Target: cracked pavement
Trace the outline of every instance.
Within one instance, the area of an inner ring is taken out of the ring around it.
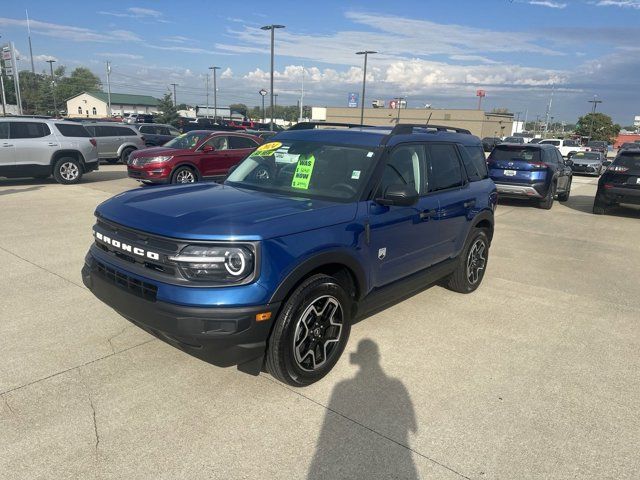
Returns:
[[[305,389],[286,388],[265,374],[256,377],[208,365],[144,333],[98,301],[81,285],[80,270],[91,239],[92,211],[98,203],[137,184],[126,178],[123,166],[103,166],[77,186],[61,186],[50,181],[0,180],[0,260],[3,264],[0,303],[0,478],[113,479],[260,479],[337,478],[368,478],[428,479],[601,478],[632,479],[639,478],[640,408],[640,296],[636,270],[640,262],[640,213],[637,209],[603,217],[589,214],[595,188],[595,179],[576,177],[570,201],[545,212],[513,201],[499,205],[497,229],[483,286],[473,295],[462,296],[434,286],[353,326],[350,342],[335,370],[321,382]],[[379,351],[379,362],[373,350],[364,351],[365,364],[350,362],[362,339],[372,339]],[[363,367],[378,365],[373,374]]]

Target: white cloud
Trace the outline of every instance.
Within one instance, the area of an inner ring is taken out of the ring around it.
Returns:
[[[166,42],[175,43],[179,43],[194,42],[196,41],[188,37],[176,35],[175,36],[171,36],[163,38],[162,40]]]
[[[141,41],[142,39],[136,34],[132,32],[124,30],[115,30],[105,33],[95,31],[85,28],[39,21],[34,19],[30,20],[30,30],[34,33],[56,38],[78,42],[96,42],[113,43],[125,41]],[[0,17],[0,26],[5,27],[21,27],[26,28],[27,24],[26,20],[22,20],[9,18]]]
[[[567,4],[548,0],[530,0],[528,3],[531,5],[542,6],[550,8],[559,9],[563,9],[567,7]]]
[[[123,18],[152,19],[163,22],[167,22],[163,18],[164,14],[161,12],[156,10],[145,8],[136,7],[132,7],[123,12],[105,11],[98,11],[97,14]]]
[[[228,79],[233,78],[233,73],[232,69],[228,67],[223,71],[221,75],[221,79]]]
[[[604,7],[611,6],[626,8],[640,9],[640,1],[634,0],[601,0],[596,3],[596,6]]]
[[[472,62],[477,62],[487,64],[495,64],[500,63],[496,61],[483,56],[477,55],[452,55],[448,58],[455,61]]]
[[[100,52],[102,53],[98,53],[95,55],[107,58],[115,58],[135,60],[144,58],[143,57],[143,56],[135,54],[110,52]]]
[[[50,60],[53,60],[54,62],[58,62],[58,60],[56,57],[49,55],[34,55],[34,57],[33,57],[35,61],[46,62]]]

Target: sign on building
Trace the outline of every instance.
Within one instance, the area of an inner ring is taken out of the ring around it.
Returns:
[[[356,108],[358,105],[359,97],[357,93],[352,92],[348,94],[348,107],[351,108]]]
[[[635,116],[634,119],[634,126],[640,126],[640,116]]]

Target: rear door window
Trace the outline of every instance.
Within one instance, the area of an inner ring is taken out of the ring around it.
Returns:
[[[56,123],[55,125],[58,130],[60,134],[66,137],[91,137],[91,134],[84,126],[76,124],[70,124]]]
[[[455,146],[452,144],[428,144],[427,149],[428,156],[427,165],[428,191],[433,192],[461,186],[463,183],[462,169]]]
[[[115,126],[116,127],[109,127],[111,130],[112,128],[114,132],[113,136],[137,136],[136,132],[131,128]]]
[[[257,145],[252,139],[244,137],[236,136],[229,136],[229,149],[242,149],[255,148]]]
[[[9,137],[9,122],[0,122],[0,139],[8,139]]]
[[[39,122],[11,122],[10,131],[10,139],[42,138],[51,134],[49,127],[45,123]]]
[[[463,162],[469,181],[478,181],[488,177],[488,173],[486,164],[486,160],[483,148],[480,146],[461,146],[461,154]]]

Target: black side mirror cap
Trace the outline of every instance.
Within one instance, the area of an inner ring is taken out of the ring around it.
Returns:
[[[378,204],[389,206],[411,206],[416,204],[419,198],[417,191],[412,186],[406,185],[393,184],[387,187],[382,197],[375,200]]]

